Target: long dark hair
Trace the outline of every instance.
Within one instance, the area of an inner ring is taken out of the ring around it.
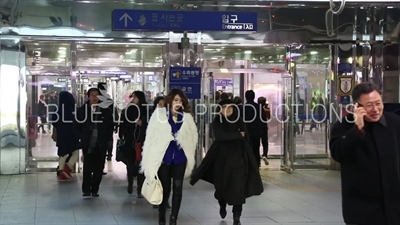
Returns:
[[[172,103],[176,95],[177,95],[181,98],[182,102],[182,111],[187,113],[191,113],[191,107],[189,103],[188,99],[184,93],[181,90],[177,89],[172,89],[165,98],[164,105],[169,111],[172,106]]]
[[[139,102],[138,106],[142,106],[143,104],[147,104],[146,100],[145,93],[141,91],[134,91],[131,96],[133,96],[133,95],[137,97],[139,101]]]
[[[152,106],[151,113],[153,113],[154,112],[158,105],[161,100],[164,100],[164,97],[163,96],[159,96],[157,97],[156,97],[153,103],[153,108]]]

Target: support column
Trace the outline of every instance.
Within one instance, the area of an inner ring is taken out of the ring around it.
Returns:
[[[383,37],[386,30],[386,7],[382,8],[378,8],[373,11],[373,19],[371,35],[372,44],[371,51],[371,56],[372,60],[371,65],[371,81],[378,86],[381,91],[383,90]]]
[[[81,97],[79,91],[77,87],[77,72],[79,71],[76,71],[77,67],[77,56],[76,43],[74,40],[70,45],[70,69],[71,87],[71,92],[76,100],[79,106],[83,104],[80,97]]]
[[[329,115],[332,115],[332,109],[334,109],[339,112],[339,106],[337,93],[338,75],[338,71],[339,53],[340,49],[338,44],[334,44],[336,45],[331,45],[331,67],[333,74],[333,78],[331,75],[330,84],[330,96],[329,94],[330,102],[330,110]],[[330,159],[330,169],[333,170],[340,170],[340,164],[331,158]],[[335,116],[331,116],[330,121],[331,125],[332,124],[336,122],[336,118]]]

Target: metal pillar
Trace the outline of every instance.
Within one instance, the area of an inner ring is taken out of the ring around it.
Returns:
[[[76,101],[80,101],[76,103],[82,103],[80,100],[80,96],[77,89],[76,75],[77,73],[76,69],[77,65],[77,53],[76,46],[77,46],[75,41],[72,41],[70,45],[70,68],[71,86],[71,92],[76,100]]]

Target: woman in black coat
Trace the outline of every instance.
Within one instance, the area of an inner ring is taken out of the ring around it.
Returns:
[[[58,174],[60,181],[73,180],[71,173],[73,168],[79,157],[78,149],[80,148],[79,139],[79,135],[76,130],[73,123],[75,119],[74,113],[75,111],[75,100],[71,93],[67,91],[62,91],[59,95],[59,100],[58,109],[52,117],[52,124],[57,132],[56,135],[57,138],[56,143],[58,149],[57,153],[60,158],[59,163]]]
[[[139,198],[143,197],[141,194],[141,190],[144,180],[144,175],[138,173],[139,165],[141,160],[141,156],[142,146],[145,139],[146,130],[148,121],[148,116],[146,104],[145,94],[141,91],[136,91],[131,94],[132,102],[127,107],[121,114],[121,121],[119,131],[119,135],[120,139],[125,140],[122,152],[123,152],[123,157],[122,161],[127,167],[128,184],[127,191],[129,194],[133,194],[133,181],[135,176],[137,176],[137,193]]]
[[[227,213],[226,209],[226,205],[233,205],[233,209],[234,225],[240,225],[240,218],[242,211],[242,206],[247,198],[252,196],[259,195],[263,192],[263,186],[256,160],[247,139],[247,133],[244,122],[240,117],[236,108],[232,100],[225,99],[219,102],[222,109],[219,115],[217,115],[212,124],[215,138],[214,142],[207,153],[200,166],[196,169],[192,175],[190,183],[193,185],[200,179],[204,180],[214,185],[215,189],[214,197],[218,200],[220,207],[220,216],[224,219]]]

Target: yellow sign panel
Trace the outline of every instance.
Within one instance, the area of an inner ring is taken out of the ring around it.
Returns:
[[[355,85],[355,80],[353,75],[349,75],[351,76],[338,76],[338,80],[337,81],[338,85],[337,90],[337,95],[340,96],[349,96],[351,95]]]

